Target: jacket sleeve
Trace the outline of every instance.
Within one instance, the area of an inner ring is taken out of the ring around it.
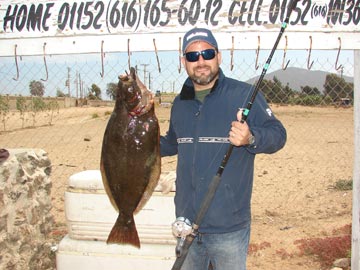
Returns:
[[[169,128],[165,136],[160,136],[160,151],[161,157],[176,155],[178,151],[178,148],[177,137],[174,130],[172,122],[172,120],[170,117],[170,121]]]
[[[252,108],[249,114],[247,121],[251,131],[255,137],[255,143],[247,147],[248,151],[255,154],[262,153],[267,153],[269,154],[274,153],[284,147],[287,137],[286,130],[282,123],[276,118],[266,101],[264,97],[261,93],[258,93]]]

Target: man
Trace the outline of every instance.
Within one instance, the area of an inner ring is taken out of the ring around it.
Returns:
[[[185,34],[183,41],[183,55],[182,62],[188,75],[180,93],[175,99],[172,107],[169,128],[167,135],[161,137],[161,156],[178,155],[175,204],[177,217],[184,217],[193,222],[206,193],[208,186],[218,169],[230,143],[235,146],[223,172],[221,181],[214,198],[200,226],[198,236],[193,242],[182,268],[184,270],[207,270],[210,264],[214,269],[227,270],[245,270],[247,251],[249,242],[251,217],[250,205],[253,182],[254,160],[256,153],[274,153],[284,146],[286,139],[286,131],[282,124],[275,117],[262,95],[259,93],[255,100],[246,122],[241,123],[241,112],[240,108],[246,105],[252,89],[251,85],[226,77],[220,67],[221,57],[216,40],[210,30],[201,28],[194,28]]]

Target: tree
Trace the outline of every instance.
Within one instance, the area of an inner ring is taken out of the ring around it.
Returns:
[[[25,118],[25,113],[27,109],[27,106],[25,97],[24,97],[20,95],[20,96],[16,98],[16,107],[18,111],[19,109],[20,114],[20,118],[22,121],[22,128],[24,128]]]
[[[110,100],[115,100],[116,98],[118,86],[116,83],[109,83],[108,82],[106,92],[107,96],[108,96],[112,99]]]
[[[3,96],[0,95],[0,119],[3,124],[3,128],[5,132],[6,128],[6,123],[9,118],[9,116],[8,115],[10,111],[9,99],[8,95],[7,97]]]
[[[353,95],[354,89],[353,83],[348,83],[344,80],[345,79],[340,77],[335,74],[328,74],[326,77],[324,85],[324,93],[325,95],[330,97],[334,103],[335,102],[341,98],[349,98],[353,99]]]
[[[305,87],[301,86],[301,90],[303,94],[310,95],[321,95],[320,91],[316,88],[318,87],[303,86]]]
[[[94,100],[96,99],[101,100],[101,90],[96,84],[92,84],[91,88],[89,89],[88,98]]]
[[[49,125],[52,125],[52,122],[54,114],[55,113],[59,114],[59,105],[57,101],[55,100],[51,100],[46,106],[48,117],[49,115]]]
[[[66,94],[58,88],[56,92],[56,97],[66,97],[69,95],[67,94]]]
[[[33,126],[35,126],[36,120],[36,114],[37,116],[38,112],[43,111],[47,108],[46,104],[41,97],[33,97],[31,101],[30,107],[32,112],[33,122]]]
[[[260,85],[260,90],[264,95],[266,99],[269,103],[287,103],[290,97],[293,96],[293,90],[287,85],[284,87],[280,81],[274,76],[273,81],[269,80],[263,80],[261,84]]]
[[[30,94],[33,96],[37,96],[41,97],[43,96],[45,92],[45,88],[42,82],[40,81],[36,81],[34,80],[30,82],[29,86],[30,90]]]

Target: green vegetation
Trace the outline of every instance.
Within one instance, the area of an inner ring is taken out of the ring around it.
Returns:
[[[352,179],[348,180],[343,179],[339,180],[335,183],[334,188],[335,189],[341,191],[343,191],[352,190],[353,186],[353,181]]]
[[[37,96],[40,97],[44,96],[45,91],[45,87],[43,83],[40,81],[36,81],[34,80],[30,82],[29,86],[30,90],[30,94],[33,96]]]
[[[315,87],[306,86],[302,87],[300,91],[296,91],[292,89],[287,85],[283,86],[279,80],[275,77],[271,80],[263,80],[260,86],[260,90],[264,95],[266,99],[269,103],[298,105],[308,106],[329,105],[338,103],[343,98],[349,98],[351,105],[353,102],[354,87],[353,83],[347,83],[343,78],[339,77],[335,74],[330,74],[326,76],[324,84],[324,92],[322,93]]]
[[[16,98],[16,107],[17,109],[20,113],[20,118],[22,122],[22,128],[24,128],[25,120],[25,114],[27,110],[26,99],[26,98],[20,95],[20,96]]]
[[[96,84],[92,84],[91,88],[89,89],[88,98],[91,100],[101,100],[101,91],[100,86],[99,88]]]
[[[118,86],[116,83],[108,83],[107,86],[106,92],[107,96],[109,96],[111,100],[115,100],[116,99],[116,95]]]
[[[52,121],[53,119],[54,113],[59,113],[59,105],[57,101],[55,100],[51,100],[47,105],[46,107],[47,109],[49,120],[49,125],[52,125]]]
[[[45,110],[47,106],[41,97],[33,97],[30,104],[30,110],[32,115],[33,123],[33,127],[35,126],[36,122],[36,117],[38,113]]]
[[[9,117],[8,115],[9,113],[10,108],[9,103],[8,97],[5,97],[0,95],[0,119],[3,124],[3,129],[5,132],[6,128],[6,123]]]

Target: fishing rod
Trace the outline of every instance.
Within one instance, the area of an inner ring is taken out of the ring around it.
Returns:
[[[181,238],[176,250],[177,257],[171,270],[180,270],[185,260],[192,242],[198,234],[198,230],[201,223],[213,199],[218,186],[221,180],[222,173],[225,168],[235,145],[230,144],[228,149],[215,175],[209,185],[207,194],[205,196],[202,202],[199,210],[192,225],[191,226],[190,221],[185,218],[179,218],[180,220],[175,221],[173,225],[173,231],[177,236]],[[256,84],[246,108],[243,110],[240,122],[244,123],[247,119],[249,113],[255,100],[264,77],[270,65],[270,63],[279,43],[282,36],[289,22],[291,13],[296,7],[296,3],[301,0],[292,0],[288,5],[286,17],[281,27],[280,31],[268,58],[264,66],[261,74]]]

